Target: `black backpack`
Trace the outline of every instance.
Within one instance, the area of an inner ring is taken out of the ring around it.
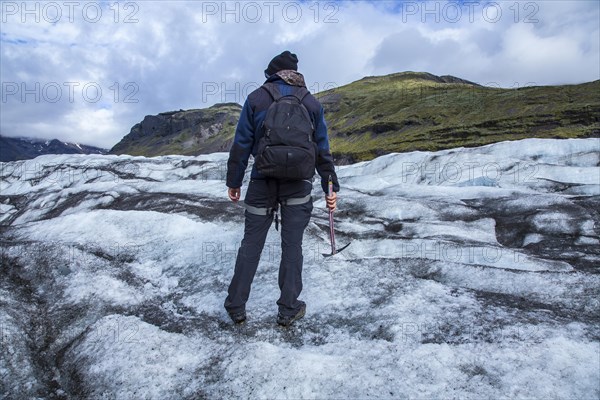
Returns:
[[[255,165],[258,172],[267,177],[293,180],[312,179],[315,173],[317,148],[314,138],[314,126],[307,109],[302,103],[303,98],[310,93],[305,87],[299,87],[290,95],[282,96],[278,89],[277,84],[267,83],[262,86],[274,100],[267,110],[265,118],[262,124],[263,134],[258,143]]]

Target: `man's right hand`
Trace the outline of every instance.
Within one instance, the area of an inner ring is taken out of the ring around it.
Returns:
[[[231,201],[232,201],[235,203],[239,201],[241,194],[241,189],[239,188],[228,188],[228,195]]]
[[[330,212],[331,210],[331,212],[335,211],[336,207],[337,199],[337,195],[335,191],[334,193],[333,191],[332,196],[325,196],[326,200],[326,205]]]

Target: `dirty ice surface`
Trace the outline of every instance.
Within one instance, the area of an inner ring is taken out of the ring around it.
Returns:
[[[554,140],[529,139],[480,147],[389,155],[338,169],[342,189],[335,218],[337,244],[353,243],[344,252],[328,259],[328,220],[319,183],[315,180],[313,217],[304,237],[304,299],[308,315],[288,330],[275,326],[279,253],[278,232],[271,228],[247,308],[247,324],[233,327],[222,307],[243,230],[243,209],[227,200],[224,179],[227,155],[143,157],[100,155],[46,155],[33,160],[3,163],[0,170],[0,230],[2,245],[0,280],[0,398],[186,399],[209,398],[327,398],[596,399],[600,397],[600,239],[600,139]]]

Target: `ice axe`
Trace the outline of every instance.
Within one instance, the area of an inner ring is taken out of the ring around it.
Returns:
[[[330,234],[331,250],[331,254],[322,253],[324,257],[329,257],[334,255],[342,251],[350,245],[350,243],[347,244],[340,249],[336,251],[335,238],[334,229],[334,225],[333,210],[329,209],[329,226]],[[328,197],[333,196],[333,185],[332,178],[333,177],[329,176],[328,183]]]

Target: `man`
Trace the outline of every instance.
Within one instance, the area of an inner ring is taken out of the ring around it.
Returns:
[[[251,178],[244,201],[245,211],[245,226],[244,237],[237,255],[234,273],[224,305],[231,319],[237,324],[246,321],[246,305],[268,231],[274,217],[274,211],[281,205],[281,225],[282,251],[278,281],[281,293],[277,301],[278,309],[277,324],[287,326],[305,315],[306,304],[298,299],[302,286],[302,240],[304,231],[310,219],[313,206],[311,196],[312,180],[296,180],[267,178],[258,172],[255,164],[251,173]],[[314,140],[317,146],[316,168],[321,178],[321,184],[326,195],[329,176],[333,182],[333,195],[325,198],[327,206],[331,211],[336,209],[336,193],[339,187],[330,150],[322,105],[310,94],[306,94],[303,75],[297,72],[298,59],[295,54],[285,51],[271,60],[265,72],[266,80],[264,85],[251,93],[243,106],[228,160],[227,185],[229,198],[234,202],[238,202],[241,194],[241,186],[250,155],[256,156],[259,141],[264,134],[263,123],[269,107],[274,101],[273,94],[264,86],[275,87],[282,96],[293,95],[300,90],[305,94],[301,101],[308,111],[314,130]]]

